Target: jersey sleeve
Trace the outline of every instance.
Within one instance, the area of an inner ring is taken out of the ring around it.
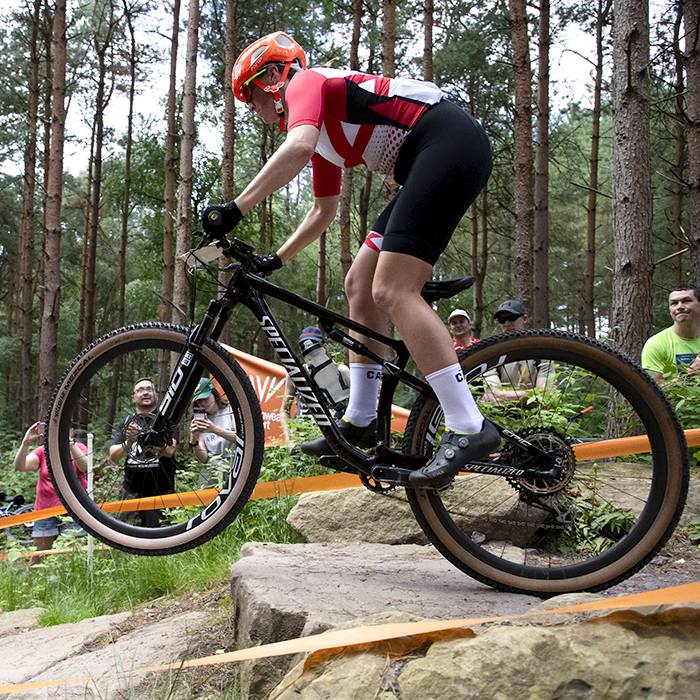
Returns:
[[[289,131],[298,126],[309,124],[321,130],[324,114],[324,98],[327,79],[324,75],[312,70],[298,72],[290,82],[285,93],[288,112],[287,119]]]
[[[313,175],[313,188],[314,196],[318,198],[339,195],[341,190],[342,168],[330,162],[316,152],[311,159]]]

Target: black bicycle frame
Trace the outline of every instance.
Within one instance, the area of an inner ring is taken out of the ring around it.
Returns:
[[[404,454],[390,449],[392,399],[399,381],[422,393],[433,394],[429,384],[404,370],[410,355],[403,341],[383,335],[294,293],[284,289],[247,270],[244,262],[234,265],[231,279],[220,298],[211,300],[201,323],[193,327],[152,426],[144,440],[147,444],[162,441],[162,431],[178,424],[186,411],[201,373],[195,369],[197,356],[207,337],[218,340],[234,308],[240,304],[250,309],[275,351],[280,361],[291,377],[335,455],[362,473],[369,475],[374,465],[401,466],[410,469],[418,468],[427,461],[423,457]],[[360,355],[366,356],[382,366],[382,380],[378,403],[378,442],[374,455],[367,455],[342,437],[321,392],[283,332],[265,300],[266,295],[317,317],[327,337]],[[371,351],[366,345],[339,329],[337,324],[380,342],[395,352],[396,360],[391,362]]]

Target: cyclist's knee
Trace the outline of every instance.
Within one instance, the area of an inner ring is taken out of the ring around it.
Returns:
[[[346,296],[351,307],[362,306],[372,302],[372,279],[361,271],[351,267],[345,279],[345,288]]]

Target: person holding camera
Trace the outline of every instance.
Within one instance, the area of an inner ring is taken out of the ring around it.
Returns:
[[[30,453],[29,449],[44,436],[44,423],[37,421],[28,428],[14,458],[14,469],[20,472],[40,472],[37,484],[34,512],[62,505],[51,480],[47,465],[44,446],[42,445]],[[50,550],[59,534],[73,534],[82,536],[86,534],[72,518],[64,516],[54,516],[34,521],[32,534],[34,545],[38,551]],[[75,471],[82,486],[87,490],[87,482],[86,473],[88,468],[87,447],[82,443],[73,440],[73,429],[70,428],[70,450]]]
[[[109,452],[110,460],[116,464],[124,458],[124,478],[119,496],[120,500],[131,500],[174,493],[175,473],[177,466],[175,458],[178,441],[177,430],[168,446],[143,448],[137,441],[140,431],[152,424],[157,401],[155,386],[150,378],[142,377],[135,382],[132,398],[136,411],[121,420],[116,430]],[[161,510],[155,509],[123,513],[119,517],[126,522],[147,527],[159,527],[165,523]]]
[[[201,470],[198,483],[199,488],[212,488],[220,485],[220,477],[223,472],[215,463],[234,454],[236,439],[236,435],[231,406],[226,398],[222,396],[210,378],[201,378],[192,401],[193,407],[193,418],[190,425],[190,446],[195,457],[200,463],[209,465]]]

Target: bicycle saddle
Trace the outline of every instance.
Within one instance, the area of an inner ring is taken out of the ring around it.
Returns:
[[[449,298],[457,294],[463,290],[473,285],[475,279],[472,275],[464,277],[450,280],[439,281],[431,280],[425,283],[421,292],[421,296],[429,303],[444,298]]]

